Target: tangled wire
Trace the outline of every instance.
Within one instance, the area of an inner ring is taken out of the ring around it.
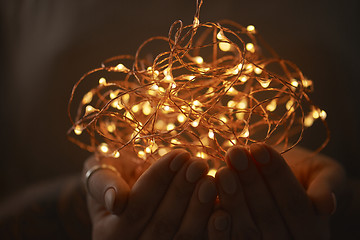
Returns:
[[[119,157],[123,148],[131,148],[137,155],[139,161],[155,161],[173,148],[182,148],[197,156],[208,160],[212,168],[219,168],[222,164],[226,150],[233,145],[248,145],[255,142],[265,142],[271,145],[281,145],[284,153],[294,147],[302,138],[305,128],[310,127],[317,118],[325,124],[326,113],[312,103],[308,95],[312,90],[312,81],[307,79],[294,63],[280,58],[262,39],[252,25],[245,27],[228,20],[217,22],[199,23],[199,15],[202,1],[198,1],[193,24],[184,26],[180,20],[174,22],[170,28],[168,37],[157,36],[146,40],[138,49],[135,56],[124,55],[114,57],[105,61],[100,68],[88,72],[74,86],[69,103],[68,113],[73,125],[68,132],[69,139],[79,146],[100,156]],[[86,84],[94,79],[98,80],[98,84],[84,94],[73,117],[71,106],[80,86],[87,80]],[[323,148],[329,140],[328,135],[319,149]]]

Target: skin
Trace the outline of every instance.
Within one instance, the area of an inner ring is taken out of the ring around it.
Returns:
[[[115,165],[121,174],[121,177],[109,170],[99,170],[90,177],[89,182],[88,207],[93,224],[93,239],[115,239],[120,236],[124,239],[266,239],[329,239],[329,230],[328,221],[336,206],[334,195],[341,196],[345,178],[345,174],[341,166],[330,158],[321,155],[311,156],[305,149],[297,148],[284,155],[285,159],[275,149],[263,144],[252,144],[248,150],[237,145],[229,150],[225,156],[227,165],[217,172],[215,179],[206,175],[207,167],[204,161],[191,157],[188,153],[178,150],[169,153],[148,168],[144,166],[140,167],[127,159],[120,162],[112,159],[105,160],[107,164]],[[93,158],[85,163],[85,171],[98,162]],[[113,198],[105,191],[109,189],[114,189]]]
[[[94,172],[89,180],[88,206],[93,225],[93,239],[116,239],[120,236],[124,239],[203,239],[206,235],[208,221],[213,209],[217,194],[215,179],[206,175],[208,168],[203,160],[191,158],[189,153],[178,150],[169,153],[160,159],[150,167],[137,179],[136,168],[127,178],[123,175],[119,176],[114,172],[106,169]],[[96,164],[96,160],[92,159],[86,164],[85,170]],[[131,164],[130,159],[122,159],[123,162],[130,161],[126,164]],[[114,194],[106,194],[109,189]],[[129,183],[134,183],[131,187]]]

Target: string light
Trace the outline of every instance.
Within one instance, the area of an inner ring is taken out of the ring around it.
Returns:
[[[265,142],[272,145],[283,145],[283,153],[294,147],[302,138],[304,129],[312,126],[316,120],[326,124],[326,112],[313,104],[308,94],[313,90],[313,82],[305,77],[295,64],[281,58],[272,50],[266,51],[266,46],[253,25],[244,27],[227,19],[218,23],[201,23],[199,16],[202,1],[200,0],[192,25],[180,26],[176,22],[171,26],[168,37],[153,37],[140,46],[133,58],[127,55],[114,57],[103,62],[102,67],[91,71],[83,76],[74,87],[70,98],[68,112],[73,125],[68,133],[70,140],[87,150],[102,156],[109,156],[118,158],[125,147],[131,147],[140,160],[152,162],[175,148],[182,148],[201,158],[210,160],[212,170],[208,173],[213,176],[223,163],[224,156],[228,148],[236,144],[245,146],[257,142]],[[91,87],[83,96],[76,110],[72,109],[74,98],[87,79],[98,78],[98,85]],[[150,52],[145,51],[147,45],[154,41],[165,41],[169,47],[149,61]],[[329,139],[327,136],[320,148],[324,147]],[[266,52],[272,55],[261,55]]]

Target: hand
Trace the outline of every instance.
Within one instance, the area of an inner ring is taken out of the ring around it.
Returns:
[[[136,167],[128,166],[130,173],[125,173],[126,168],[118,169],[122,176],[118,176],[115,172],[104,169],[94,172],[88,180],[89,191],[88,198],[88,207],[92,221],[94,239],[129,239],[202,239],[206,234],[206,228],[213,209],[217,193],[214,177],[206,176],[207,164],[202,160],[191,158],[188,152],[175,150],[161,158],[150,167],[137,179],[136,178],[141,172]],[[94,159],[88,161],[85,165],[86,171],[94,164]],[[129,161],[122,157],[118,161]],[[221,216],[221,211],[216,213]]]
[[[323,156],[308,158],[304,157],[308,153],[304,150],[294,149],[288,156],[287,163],[282,156],[269,146],[262,144],[252,144],[249,151],[239,146],[234,147],[227,152],[226,159],[228,167],[224,167],[217,172],[216,179],[219,191],[220,207],[232,216],[231,239],[329,239],[328,218],[336,207],[334,194],[340,193],[345,177],[344,171],[335,161]]]

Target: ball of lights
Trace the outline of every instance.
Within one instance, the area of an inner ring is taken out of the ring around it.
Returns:
[[[216,23],[210,22],[200,23],[199,14],[202,1],[198,3],[196,13],[192,24],[185,26],[180,20],[173,23],[169,31],[168,37],[157,36],[146,40],[138,49],[135,56],[124,55],[111,58],[103,62],[100,68],[88,72],[74,86],[69,103],[69,116],[73,124],[68,133],[70,139],[81,147],[100,156],[119,158],[124,148],[132,149],[140,161],[153,162],[174,148],[182,148],[197,156],[208,160],[211,167],[216,169],[222,166],[226,150],[234,145],[246,146],[255,142],[264,142],[273,146],[281,145],[284,153],[301,141],[304,130],[312,125],[317,118],[325,124],[326,113],[312,103],[308,95],[313,89],[313,82],[306,78],[295,64],[278,56],[262,39],[253,25],[244,27],[234,22],[227,20]],[[92,87],[84,92],[74,115],[71,108],[76,95],[80,92],[80,86]],[[327,138],[320,148],[328,142]]]

